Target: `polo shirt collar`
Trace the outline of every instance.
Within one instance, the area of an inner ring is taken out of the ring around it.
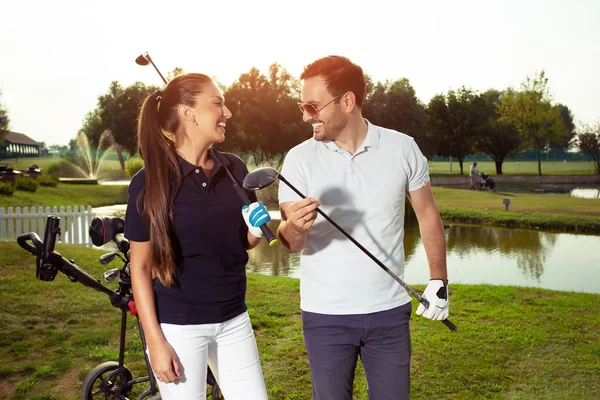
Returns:
[[[364,119],[368,127],[367,134],[363,142],[356,151],[357,155],[368,147],[379,148],[379,143],[380,135],[378,130],[376,126],[372,124],[366,119]],[[325,140],[321,143],[329,150],[338,152],[343,150],[332,140]]]
[[[190,163],[178,154],[177,153],[177,158],[182,172],[182,176],[184,177],[193,172],[200,167],[194,165]],[[229,159],[222,154],[222,153],[218,151],[213,149],[215,153],[218,153],[218,158],[214,160],[213,175],[223,166],[228,167],[230,163]]]

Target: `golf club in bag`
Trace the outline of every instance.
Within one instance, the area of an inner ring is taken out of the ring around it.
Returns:
[[[284,178],[276,169],[268,167],[263,168],[259,168],[249,173],[245,178],[243,184],[244,188],[255,191],[266,187],[270,185],[278,178],[302,198],[307,197],[303,194]],[[319,208],[317,208],[317,212],[321,215],[343,234],[397,282],[410,294],[420,302],[426,309],[430,306],[429,301],[423,297],[409,286],[363,246]],[[457,327],[450,320],[446,319],[441,321],[452,331],[456,331]]]
[[[238,196],[244,204],[249,206],[251,203],[246,193],[242,187],[240,187],[238,183],[222,161],[219,154],[212,149],[212,146],[209,150],[211,157],[219,163],[224,169],[234,189]],[[154,68],[161,78],[165,85],[168,83],[167,81],[156,66],[147,51],[138,56],[135,61],[138,65],[145,66],[150,63]],[[265,223],[260,228],[265,238],[271,247],[277,243],[277,240],[273,234]]]

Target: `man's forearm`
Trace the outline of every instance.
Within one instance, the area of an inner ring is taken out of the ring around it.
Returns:
[[[282,220],[278,228],[277,234],[283,247],[286,252],[295,253],[299,252],[306,247],[307,241],[307,233],[303,233],[299,232],[295,229],[293,225],[286,220]]]
[[[446,250],[446,243],[444,229],[439,214],[427,217],[422,221],[420,221],[420,230],[421,236],[428,260],[430,271],[430,277],[433,279],[442,279],[447,283]]]

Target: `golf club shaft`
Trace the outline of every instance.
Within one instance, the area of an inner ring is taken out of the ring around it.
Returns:
[[[146,57],[150,62],[154,68],[161,78],[165,85],[167,84],[167,81],[156,66],[153,61],[149,55],[148,53],[146,56]]]
[[[211,147],[209,150],[213,159],[217,159],[226,172],[227,175],[232,184],[235,191],[244,204],[249,206],[251,203],[245,191],[237,182],[230,172],[221,161],[221,160],[215,151]],[[260,226],[261,231],[262,231],[265,238],[271,247],[277,243],[277,240],[272,232],[268,227],[266,223],[265,223]]]
[[[378,259],[333,220],[321,210],[317,207],[316,211],[321,215],[361,250],[398,283],[410,294],[420,302],[425,308],[429,308],[430,305],[428,300],[424,298],[418,293],[410,287],[401,279],[388,268]],[[278,178],[286,184],[291,189],[302,198],[306,198],[306,196],[299,191],[280,174],[278,174]],[[440,321],[443,323],[452,331],[456,331],[457,327],[452,322],[447,319]]]

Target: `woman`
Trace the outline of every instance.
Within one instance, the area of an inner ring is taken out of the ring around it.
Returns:
[[[245,305],[247,249],[255,247],[263,234],[259,227],[270,220],[265,208],[251,191],[247,194],[254,203],[244,208],[226,175],[225,166],[239,183],[249,171],[238,156],[211,151],[211,145],[224,141],[226,122],[232,115],[225,105],[222,92],[208,76],[200,74],[187,74],[176,77],[162,90],[147,97],[141,108],[138,125],[138,147],[146,165],[131,180],[125,223],[125,236],[130,240],[132,285],[137,308],[144,332],[151,364],[163,399],[205,398],[207,363],[211,368],[226,399],[267,399],[266,392],[255,339]]]

